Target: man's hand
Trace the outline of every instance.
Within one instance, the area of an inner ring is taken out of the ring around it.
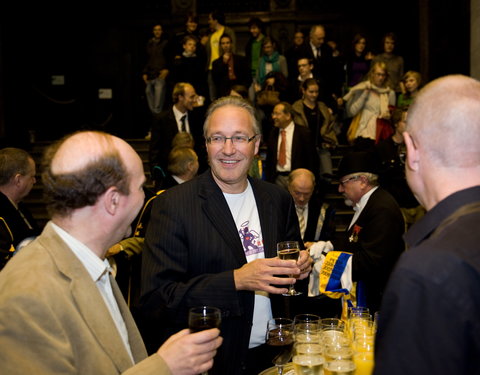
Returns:
[[[157,352],[164,360],[167,364],[173,375],[193,375],[200,374],[209,370],[213,365],[213,358],[217,351],[223,340],[219,335],[220,331],[216,328],[191,334],[189,330],[185,329],[173,335],[161,346]]]
[[[313,260],[310,256],[308,251],[306,250],[301,250],[299,258],[297,262],[297,266],[300,270],[300,274],[297,279],[304,279],[308,276],[312,269],[312,266]]]
[[[271,285],[289,285],[295,282],[296,279],[292,277],[277,277],[280,275],[300,275],[300,269],[294,261],[290,260],[281,260],[278,258],[268,258],[266,259],[257,259],[242,266],[241,268],[234,270],[234,277],[235,285],[237,290],[265,291],[269,293],[276,294],[286,293],[289,289],[285,288],[279,288]]]

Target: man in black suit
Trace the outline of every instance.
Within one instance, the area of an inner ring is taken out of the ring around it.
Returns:
[[[365,152],[352,152],[344,156],[339,165],[339,192],[344,195],[346,204],[353,207],[355,213],[347,230],[342,238],[334,242],[334,249],[352,253],[352,280],[357,282],[357,303],[368,307],[372,313],[379,310],[380,304],[387,281],[398,258],[404,250],[404,242],[402,237],[405,230],[404,220],[397,202],[387,191],[378,186],[378,163],[373,153]]]
[[[195,148],[201,164],[202,165],[204,153],[200,121],[198,120],[199,114],[195,115],[194,109],[197,102],[197,95],[194,87],[188,83],[180,82],[175,85],[172,95],[174,103],[172,107],[164,111],[153,121],[149,153],[150,169],[155,180],[160,179],[166,174],[168,162],[168,155],[172,147],[172,142],[176,134],[180,132],[187,132],[191,134],[194,140]]]
[[[217,97],[225,96],[229,95],[232,85],[242,85],[246,87],[249,87],[251,83],[251,77],[249,71],[247,60],[244,56],[238,55],[233,53],[233,48],[232,39],[229,34],[224,34],[220,39],[220,44],[223,54],[217,59],[213,61],[212,68],[212,77],[216,87]]]
[[[326,35],[324,25],[315,25],[311,27],[309,37],[309,43],[304,45],[302,56],[311,59],[314,65],[313,72],[314,77],[319,81],[321,87],[325,92],[325,97],[331,97],[332,94],[340,95],[340,91],[343,77],[338,74],[339,70],[333,57],[333,50],[325,41]]]
[[[293,113],[291,105],[286,102],[281,102],[274,107],[272,114],[274,125],[267,142],[267,151],[265,172],[267,181],[274,182],[288,190],[288,176],[291,171],[298,168],[305,168],[316,174],[318,170],[318,159],[316,151],[310,131],[307,127],[296,125],[293,121]],[[283,150],[283,144],[285,144],[285,148]]]
[[[40,235],[40,229],[30,212],[21,202],[30,192],[35,182],[36,169],[34,160],[26,151],[16,148],[5,148],[0,151],[0,263],[0,270],[13,254],[13,250],[15,250],[23,240]]]
[[[331,242],[327,244],[324,242],[332,240],[335,234],[335,223],[334,221],[335,211],[333,207],[327,203],[321,202],[316,186],[314,174],[310,171],[303,168],[292,170],[288,177],[288,189],[291,195],[294,200],[302,238],[313,259],[318,259],[323,251],[328,248],[332,248]],[[313,271],[310,276],[308,298],[303,300],[302,312],[317,314],[323,317],[329,317],[340,316],[341,312],[341,301],[338,299],[332,299],[324,295],[319,293],[318,273]]]
[[[237,97],[223,97],[212,103],[208,111],[204,127],[210,170],[190,181],[167,191],[156,198],[152,211],[151,223],[147,230],[143,255],[142,303],[143,311],[156,316],[165,338],[171,330],[187,325],[188,309],[194,306],[207,305],[219,307],[222,311],[221,331],[224,342],[217,354],[211,374],[257,374],[263,369],[271,366],[273,355],[266,350],[265,331],[269,318],[285,314],[280,305],[292,297],[283,297],[279,295],[287,292],[289,283],[306,279],[311,269],[311,259],[306,251],[301,251],[298,262],[276,259],[276,243],[287,240],[301,240],[293,201],[287,192],[275,185],[248,177],[248,171],[260,144],[259,127],[255,119],[255,109],[246,101]],[[148,325],[147,330],[152,332],[152,325]],[[286,275],[297,275],[298,279]]]

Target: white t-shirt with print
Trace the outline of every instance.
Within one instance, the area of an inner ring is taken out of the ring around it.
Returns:
[[[248,183],[247,189],[243,192],[239,194],[231,194],[223,193],[228,204],[236,225],[245,253],[248,263],[256,259],[265,258],[263,240],[259,217],[255,199],[251,185]],[[256,291],[254,305],[253,324],[250,339],[249,348],[253,348],[265,343],[265,336],[268,320],[272,318],[272,313],[270,299],[267,292],[260,291]]]

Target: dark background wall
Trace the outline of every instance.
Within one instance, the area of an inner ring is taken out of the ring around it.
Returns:
[[[207,27],[207,13],[217,7],[225,12],[228,25],[237,30],[238,52],[243,53],[243,47],[248,38],[247,21],[251,16],[257,16],[266,22],[268,32],[276,38],[283,49],[290,45],[295,28],[301,27],[307,30],[312,24],[325,24],[328,39],[336,40],[342,53],[348,52],[354,33],[361,32],[367,36],[368,48],[375,52],[380,52],[382,34],[393,30],[398,36],[396,52],[405,58],[405,70],[419,70],[427,81],[442,75],[453,73],[469,74],[470,1],[428,0],[405,0],[401,2],[330,0],[165,0],[161,1],[138,1],[124,4],[94,3],[70,3],[61,8],[41,4],[23,9],[21,5],[2,14],[0,22],[0,139],[3,145],[23,146],[34,132],[37,139],[54,139],[73,130],[88,128],[106,130],[127,138],[144,137],[149,126],[149,116],[143,92],[141,73],[145,60],[144,49],[154,23],[161,22],[168,34],[172,35],[183,28],[184,14],[192,9],[200,15],[200,28]],[[99,99],[99,89],[112,89],[112,99]],[[64,76],[64,85],[52,85],[52,76]]]

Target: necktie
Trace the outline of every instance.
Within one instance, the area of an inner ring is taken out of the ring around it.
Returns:
[[[186,132],[186,119],[187,115],[186,114],[181,117],[181,130],[182,132]]]
[[[306,226],[304,215],[305,206],[297,206],[296,209],[299,222],[301,236],[303,237],[305,232]]]
[[[286,132],[285,130],[281,130],[281,139],[279,153],[278,159],[278,163],[281,167],[285,166],[286,162]]]
[[[321,49],[319,46],[317,49],[317,54],[316,58],[319,59],[321,58]]]

